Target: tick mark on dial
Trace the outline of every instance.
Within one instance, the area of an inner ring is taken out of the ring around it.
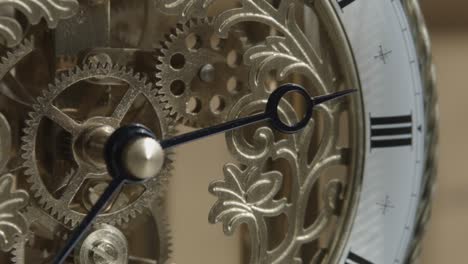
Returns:
[[[390,197],[387,194],[384,200],[384,201],[376,203],[380,208],[381,210],[382,215],[386,215],[390,209],[394,209],[395,207],[391,201]]]
[[[374,56],[375,59],[378,59],[382,61],[384,63],[382,64],[387,64],[388,58],[393,51],[391,50],[385,50],[382,45],[379,45],[379,51],[378,55]]]

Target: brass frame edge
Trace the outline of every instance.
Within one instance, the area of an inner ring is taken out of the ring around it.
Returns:
[[[424,105],[426,128],[425,146],[426,148],[424,163],[424,173],[422,183],[422,192],[419,203],[415,225],[411,242],[408,251],[405,263],[417,263],[420,257],[423,240],[431,215],[434,189],[437,172],[437,168],[439,129],[438,122],[439,118],[435,68],[432,58],[431,44],[429,34],[418,0],[401,0],[403,6],[406,12],[410,24],[413,37],[416,44],[416,49],[419,60],[420,69],[424,92]]]

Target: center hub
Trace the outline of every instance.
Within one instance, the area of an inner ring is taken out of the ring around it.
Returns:
[[[163,167],[165,158],[164,151],[159,143],[148,129],[139,125],[132,125],[116,129],[109,125],[99,125],[93,124],[84,129],[75,140],[74,145],[74,151],[78,159],[81,162],[89,166],[99,169],[106,169],[105,149],[107,143],[114,146],[109,146],[112,150],[114,157],[112,166],[117,166],[124,170],[133,177],[139,180],[146,180],[151,178],[157,176]]]
[[[108,139],[105,146],[105,158],[109,172],[114,178],[119,178],[124,180],[137,182],[144,181],[157,176],[162,169],[165,159],[164,151],[160,144],[156,139],[155,135],[147,128],[141,125],[134,124],[118,128]]]
[[[132,141],[124,148],[123,157],[122,157],[124,165],[130,174],[142,180],[149,179],[156,176],[161,170],[163,166],[165,157],[164,156],[164,152],[159,142],[152,138],[146,137],[142,137]]]
[[[112,126],[106,125],[93,125],[84,129],[76,139],[73,146],[76,155],[78,160],[86,164],[96,168],[102,169],[106,167],[104,156],[104,148],[107,141],[111,135],[115,130]]]

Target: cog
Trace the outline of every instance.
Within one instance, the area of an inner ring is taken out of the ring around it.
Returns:
[[[158,59],[157,68],[158,72],[156,76],[158,80],[157,84],[171,114],[176,120],[193,127],[202,127],[217,124],[225,120],[230,109],[236,101],[249,92],[247,84],[240,82],[248,78],[248,68],[242,65],[242,57],[247,45],[246,38],[241,30],[231,31],[227,39],[220,39],[215,33],[213,23],[209,18],[204,19],[190,20],[184,24],[179,25],[162,45]]]
[[[24,41],[17,46],[14,50],[7,52],[6,56],[5,56],[1,58],[0,73],[0,79],[3,79],[6,74],[22,60],[27,56],[33,52],[34,48],[33,40],[27,39],[24,40]]]
[[[159,263],[167,263],[171,256],[171,238],[164,210],[159,205],[155,204],[150,210],[144,210],[143,214],[134,221],[124,225],[120,228],[104,224],[94,225],[94,231],[88,234],[77,247],[75,254],[75,263],[80,264],[113,263],[111,264],[126,263],[128,259],[145,259],[148,263],[152,262]],[[131,246],[136,239],[140,241],[147,241],[145,242],[155,247],[146,252],[143,252]]]
[[[49,257],[51,257],[53,252],[59,249],[66,240],[64,234],[68,234],[69,230],[65,229],[61,224],[41,209],[36,206],[33,201],[33,204],[26,208],[24,213],[30,223],[31,227],[29,231],[22,235],[16,238],[15,243],[11,252],[11,263],[24,264],[30,263],[33,261],[39,263],[45,263]]]
[[[148,212],[148,216],[154,219],[154,224],[156,229],[157,237],[157,241],[154,241],[158,247],[157,258],[157,263],[169,263],[172,256],[172,236],[170,227],[169,222],[167,217],[167,213],[162,204],[157,204],[152,207]]]
[[[68,227],[74,227],[81,221],[111,178],[106,172],[105,164],[99,164],[87,156],[83,156],[78,145],[84,133],[88,133],[93,128],[115,129],[125,122],[139,122],[151,127],[160,138],[166,138],[174,133],[173,125],[151,85],[146,83],[146,79],[130,70],[116,65],[100,65],[92,64],[76,68],[58,78],[41,97],[37,99],[38,104],[34,105],[34,111],[29,114],[30,118],[26,123],[25,134],[22,148],[27,180],[31,185],[31,191],[37,199],[37,203],[58,220]],[[139,186],[126,186],[109,207],[96,220],[96,224],[104,223],[114,225],[120,225],[141,212],[155,199],[163,196],[172,166],[171,153],[167,153],[164,167],[159,176]],[[110,91],[111,87],[107,85],[99,85],[100,80],[114,79],[122,82],[122,86],[119,86],[122,96],[115,105],[116,98]],[[86,102],[95,101],[97,106],[76,107],[79,100]],[[73,107],[69,106],[63,98],[72,95]],[[145,115],[143,120],[138,119],[142,111]],[[96,93],[100,96],[94,96],[87,93]],[[142,107],[149,104],[149,110]],[[107,113],[107,108],[113,108]],[[49,168],[52,161],[53,168]],[[85,202],[83,198],[90,199]],[[151,117],[147,118],[147,112]],[[54,152],[60,153],[54,156]]]

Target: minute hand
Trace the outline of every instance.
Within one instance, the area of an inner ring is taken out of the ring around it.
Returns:
[[[318,105],[338,98],[357,91],[355,90],[346,90],[327,95],[315,97],[311,97],[304,88],[292,84],[288,84],[280,87],[273,92],[270,96],[264,113],[263,113],[241,118],[218,125],[198,130],[160,141],[160,144],[163,149],[167,149],[206,137],[246,126],[263,121],[269,121],[274,128],[284,133],[294,133],[304,128],[312,117],[313,108]],[[281,100],[286,94],[292,92],[297,93],[304,97],[306,104],[306,112],[302,120],[293,125],[288,125],[281,120],[278,113],[278,107]]]

